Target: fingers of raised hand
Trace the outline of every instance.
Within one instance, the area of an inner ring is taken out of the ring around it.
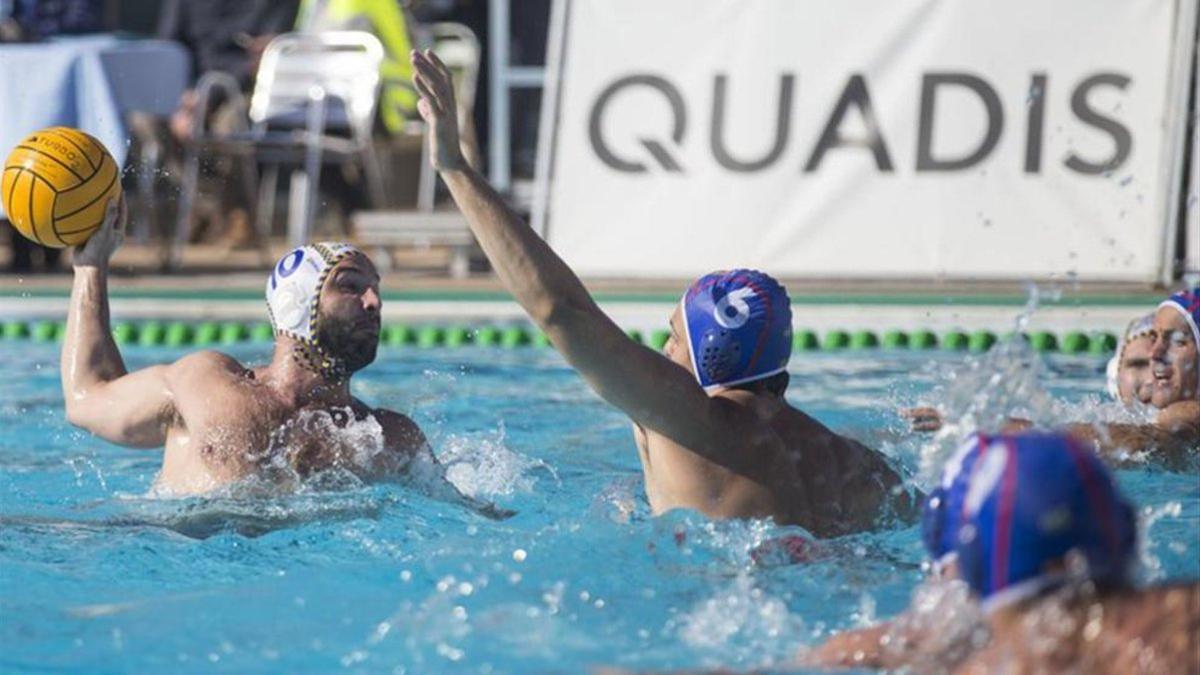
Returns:
[[[452,78],[452,74],[450,70],[433,50],[426,50],[426,52],[430,61],[442,74],[448,83]]]
[[[449,70],[430,49],[423,52],[414,52],[413,64],[418,74],[423,78],[430,89],[435,93],[439,100],[448,109],[452,106],[454,93],[451,74]]]

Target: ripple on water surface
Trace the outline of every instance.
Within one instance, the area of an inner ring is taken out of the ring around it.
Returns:
[[[161,453],[117,448],[70,429],[63,421],[54,346],[2,345],[0,363],[8,381],[0,396],[0,614],[0,670],[59,669],[118,671],[326,672],[337,669],[368,672],[482,672],[577,671],[596,664],[663,668],[719,664],[746,667],[780,662],[835,629],[866,623],[904,608],[923,577],[921,544],[915,528],[892,529],[819,543],[802,564],[781,564],[762,543],[798,530],[761,523],[713,523],[689,512],[649,518],[627,420],[597,399],[550,350],[383,351],[381,360],[355,379],[355,393],[370,403],[410,413],[426,431],[450,481],[466,495],[518,512],[500,521],[447,498],[434,481],[366,485],[348,476],[326,476],[289,493],[229,492],[212,498],[164,499],[149,494]],[[904,433],[896,408],[958,395],[952,382],[970,380],[973,371],[957,355],[879,351],[858,355],[796,355],[790,399],[823,422],[883,449],[915,473],[938,445]],[[1141,550],[1142,576],[1149,580],[1200,576],[1200,488],[1190,473],[1135,466],[1117,473],[1149,528]],[[1103,390],[1102,360],[1057,358],[1038,373],[1038,395],[1060,415],[1101,415],[1090,393]],[[133,349],[126,354],[132,368],[180,356],[179,351]],[[265,359],[263,350],[247,346],[235,355],[252,361]],[[1029,391],[1015,381],[1003,397]]]

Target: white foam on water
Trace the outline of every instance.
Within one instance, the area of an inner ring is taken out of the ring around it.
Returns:
[[[683,642],[702,653],[704,662],[709,665],[728,664],[770,666],[782,645],[793,643],[804,631],[804,622],[800,617],[790,613],[784,601],[759,587],[751,574],[742,571],[730,582],[671,622]]]
[[[446,479],[465,495],[472,498],[492,498],[532,492],[538,480],[537,473],[543,472],[559,482],[558,476],[554,469],[541,460],[530,458],[508,448],[505,443],[505,430],[502,424],[495,432],[468,434],[450,434],[443,437],[439,445],[438,457],[444,468]]]

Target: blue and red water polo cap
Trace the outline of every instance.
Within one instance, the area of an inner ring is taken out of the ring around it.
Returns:
[[[707,389],[722,386],[733,386],[769,377],[786,370],[792,347],[792,317],[789,298],[783,287],[769,275],[753,270],[738,269],[709,274],[697,280],[686,291],[681,302],[688,346],[694,371],[700,384]]]

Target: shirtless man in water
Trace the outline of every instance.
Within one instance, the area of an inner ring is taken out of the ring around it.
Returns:
[[[1124,403],[1131,406],[1135,399],[1158,410],[1151,424],[1110,423],[1106,424],[1074,423],[1065,428],[1108,459],[1125,462],[1132,453],[1150,453],[1148,457],[1177,466],[1187,466],[1200,444],[1200,287],[1172,295],[1162,302],[1151,316],[1132,325],[1125,338],[1130,341],[1120,352],[1116,380],[1109,385]],[[923,407],[903,411],[903,415],[912,419],[915,431],[937,431],[944,423],[938,409]],[[1012,418],[1003,430],[1013,432],[1028,428],[1031,422]],[[1131,373],[1121,373],[1127,367],[1136,370]]]
[[[901,480],[880,454],[832,431],[786,402],[787,364],[791,349],[791,314],[787,294],[772,278],[758,271],[738,270],[708,274],[690,286],[670,320],[671,336],[661,354],[634,342],[598,307],[577,277],[537,234],[512,212],[496,192],[463,159],[459,144],[454,95],[449,70],[430,52],[413,52],[414,82],[422,97],[418,109],[430,127],[430,156],[503,284],[569,363],[599,395],[631,417],[650,505],[655,515],[677,508],[692,508],[712,518],[773,518],[777,523],[801,525],[818,536],[838,535],[870,528],[889,507],[904,516],[912,509],[909,495],[901,491]]]
[[[254,475],[287,481],[301,480],[318,471],[337,467],[368,479],[402,472],[415,456],[432,459],[423,433],[410,418],[389,410],[372,408],[350,395],[350,376],[375,360],[380,324],[379,276],[370,260],[355,248],[340,244],[318,244],[295,249],[278,262],[267,281],[267,299],[276,338],[271,363],[251,370],[229,356],[213,351],[196,352],[171,363],[128,372],[110,332],[107,284],[110,258],[123,239],[125,206],[112,203],[103,227],[74,253],[74,279],[61,362],[61,375],[68,422],[111,442],[137,448],[164,448],[163,464],[155,487],[171,494],[198,494]],[[381,434],[380,448],[352,447],[333,431],[351,420],[376,422]]]
[[[1188,580],[1145,587],[1132,586],[1130,574],[1136,560],[1137,522],[1132,506],[1121,497],[1109,472],[1093,453],[1062,433],[971,438],[948,468],[950,487],[931,495],[922,527],[926,546],[951,576],[961,576],[969,596],[948,585],[936,602],[914,603],[916,610],[894,621],[838,634],[822,645],[799,656],[804,666],[900,669],[928,672],[987,673],[1167,673],[1200,672],[1200,583]]]

